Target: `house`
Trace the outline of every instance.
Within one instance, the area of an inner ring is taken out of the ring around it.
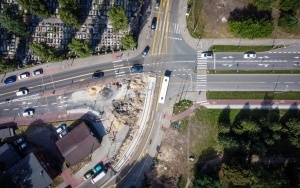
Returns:
[[[59,175],[59,171],[55,167],[53,162],[47,153],[43,151],[39,151],[37,152],[32,152],[8,170],[3,176],[2,183],[5,178],[6,187],[25,187],[23,188],[32,187],[46,187],[53,183],[53,179]]]
[[[0,131],[0,139],[4,139],[5,138],[14,136],[15,134],[13,127],[3,127],[5,128],[1,128]]]
[[[17,151],[15,149],[11,144],[7,144],[7,143],[0,147],[0,164],[3,165],[3,169],[2,170],[6,171],[11,167],[17,163],[21,158]]]
[[[98,148],[99,148],[101,144],[99,142],[93,135],[87,125],[83,122],[77,126],[67,134],[56,142],[56,144],[62,155],[70,165],[74,165],[78,163]]]

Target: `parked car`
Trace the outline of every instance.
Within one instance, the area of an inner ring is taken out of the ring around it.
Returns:
[[[244,53],[244,58],[247,59],[251,59],[256,58],[256,53],[254,52],[248,52]]]
[[[153,17],[151,27],[152,30],[155,30],[156,29],[157,21],[157,17]]]
[[[56,130],[56,131],[58,134],[62,132],[62,131],[66,129],[66,124],[61,124]]]
[[[93,176],[94,174],[93,170],[90,170],[84,174],[84,180],[87,180]]]
[[[64,129],[59,135],[60,139],[61,138],[67,134],[68,133],[67,129]]]
[[[20,73],[19,78],[20,80],[23,79],[29,78],[30,75],[29,72],[25,72],[21,74]]]
[[[99,71],[94,72],[92,76],[93,79],[103,78],[104,76],[104,72],[100,71],[102,70],[97,70]]]
[[[150,49],[149,45],[148,47],[147,45],[142,53],[142,56],[145,57],[146,57],[146,56],[148,53]]]
[[[209,58],[213,58],[213,52],[209,51],[205,52],[202,52],[201,54],[201,58],[208,59]]]
[[[155,9],[159,9],[160,4],[160,0],[157,0],[155,4]]]
[[[19,147],[20,152],[21,151],[28,147],[28,146],[27,142],[22,143]]]
[[[24,111],[23,114],[24,117],[33,115],[34,114],[34,110],[32,109],[28,109]]]
[[[43,74],[43,69],[38,69],[33,71],[33,76],[35,76]]]
[[[16,80],[17,79],[15,75],[13,76],[11,76],[5,79],[4,83],[7,84],[14,83]]]
[[[20,89],[17,93],[16,91],[16,95],[19,96],[27,95],[29,92],[29,90],[27,89]]]
[[[103,163],[99,163],[101,164],[98,164],[91,170],[95,173],[93,174],[97,174],[101,172],[101,170],[102,172],[104,168]]]
[[[132,66],[131,71],[133,73],[141,73],[143,70],[143,65],[139,64],[136,64]]]
[[[16,140],[14,142],[15,145],[18,145],[25,141],[24,137],[21,137]]]

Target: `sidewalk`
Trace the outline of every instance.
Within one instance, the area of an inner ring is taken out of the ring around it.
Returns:
[[[195,38],[191,37],[187,28],[186,27],[186,22],[187,4],[188,0],[182,0],[181,2],[180,0],[178,23],[180,25],[180,29],[182,32],[182,36],[185,42],[188,44],[194,49],[198,51],[204,51],[208,50],[210,46],[215,45],[234,45],[238,46],[249,45],[269,45],[273,46],[280,45],[292,45],[290,46],[300,45],[300,39],[252,39],[254,40],[249,39],[229,38],[213,39],[215,38],[203,39]]]

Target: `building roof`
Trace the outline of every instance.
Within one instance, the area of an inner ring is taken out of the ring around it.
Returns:
[[[17,163],[21,158],[20,156],[13,147],[13,146],[7,143],[0,147],[0,163],[4,165],[4,169],[5,171],[9,169],[9,168]]]
[[[18,163],[8,170],[7,173],[11,179],[12,179],[16,186],[17,187],[29,188],[30,187],[46,187],[50,185],[53,181],[52,180],[44,169],[41,165],[41,164],[36,157],[34,153],[30,153]]]
[[[81,124],[76,127],[67,134],[62,138],[57,141],[56,144],[64,158],[71,164],[69,165],[74,165],[78,163],[98,148],[100,147],[100,144],[96,138],[94,138],[86,124],[83,121]]]
[[[3,138],[14,136],[15,134],[14,133],[14,129],[11,127],[4,127],[6,128],[1,128],[0,131],[0,139],[5,139]]]

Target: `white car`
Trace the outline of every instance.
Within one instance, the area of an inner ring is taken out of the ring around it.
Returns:
[[[62,131],[66,129],[66,124],[61,124],[56,130],[56,131],[58,134],[62,132]]]
[[[20,74],[19,77],[20,80],[23,79],[29,78],[30,74],[27,72]]]
[[[256,58],[256,53],[254,52],[248,52],[244,53],[244,58],[247,59],[252,59]]]
[[[43,74],[43,69],[38,69],[33,71],[33,76],[35,76]]]
[[[203,59],[209,59],[213,58],[213,53],[211,52],[202,52],[200,57]]]
[[[27,110],[23,112],[23,115],[24,117],[31,116],[35,113],[34,112],[33,110]]]
[[[28,94],[28,90],[24,89],[21,90],[17,92],[16,93],[17,96],[21,96],[26,95]]]

